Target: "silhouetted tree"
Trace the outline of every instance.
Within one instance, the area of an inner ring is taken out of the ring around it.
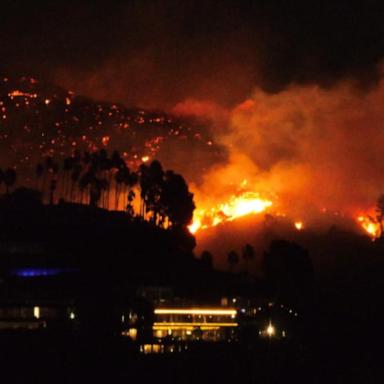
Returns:
[[[136,184],[137,184],[138,180],[138,175],[134,172],[130,172],[127,166],[127,172],[125,173],[124,184],[126,188],[126,208],[127,212],[130,216],[134,216],[133,202],[135,198],[135,193],[133,189]]]
[[[50,194],[49,197],[49,202],[52,206],[53,205],[55,200],[54,201],[54,196],[57,186],[57,180],[55,179],[51,179],[49,189]]]
[[[49,156],[47,156],[44,160],[43,171],[42,173],[43,177],[42,188],[41,188],[43,196],[44,195],[46,183],[46,178],[49,174],[50,176],[48,187],[49,197],[49,202],[53,201],[54,197],[52,194],[53,194],[56,189],[57,180],[57,176],[59,169],[59,163],[55,162],[53,157]],[[36,172],[41,172],[41,169],[36,169]],[[55,180],[55,182],[52,181]]]
[[[268,251],[264,254],[263,265],[265,276],[276,298],[276,299],[298,306],[303,306],[306,302],[312,290],[313,282],[313,269],[312,262],[306,249],[295,243],[284,240],[274,240],[271,243]]]
[[[130,170],[118,152],[114,151],[109,158],[107,151],[103,149],[92,153],[75,151],[72,156],[65,158],[62,163],[62,170],[61,179],[57,177],[59,166],[51,156],[44,158],[44,165],[40,164],[36,167],[36,173],[38,177],[51,175],[49,187],[49,201],[51,205],[55,200],[54,194],[60,180],[61,192],[71,201],[84,201],[84,196],[88,196],[87,202],[93,206],[100,206],[108,209],[110,204],[109,191],[115,187],[114,206],[115,210],[123,206],[132,218],[135,214],[133,206],[137,186],[140,192],[140,206],[139,215],[145,220],[149,221],[158,226],[166,228],[180,228],[184,230],[191,221],[194,209],[193,194],[189,192],[187,184],[182,176],[171,171],[164,172],[162,166],[159,161],[153,161],[148,165],[142,164],[137,173]],[[120,197],[123,196],[122,204],[120,204]],[[45,182],[43,178],[43,194]]]
[[[376,211],[377,215],[376,217],[380,227],[380,238],[383,238],[384,234],[383,228],[384,214],[384,194],[383,194],[381,195],[380,195],[377,202]]]
[[[172,226],[176,226],[185,227],[191,223],[195,206],[193,199],[193,195],[189,190],[187,184],[182,176],[171,171],[166,171],[161,199],[161,203],[163,211],[170,221]]]
[[[205,250],[206,251],[203,251],[200,257],[200,259],[204,268],[208,270],[211,270],[213,267],[213,257],[211,253],[209,251]]]
[[[13,168],[9,168],[4,172],[4,176],[3,177],[6,188],[6,194],[9,194],[9,191],[11,187],[13,187],[16,182],[17,176],[16,172]]]
[[[227,261],[229,265],[229,269],[232,271],[233,271],[235,267],[239,262],[239,257],[236,251],[232,250],[228,253],[227,257]]]
[[[83,174],[80,178],[79,181],[80,197],[80,201],[83,202],[83,200],[84,192],[88,189],[89,191],[92,182],[94,178],[94,174],[89,170]],[[88,198],[88,203],[90,203],[90,201]],[[89,192],[88,195],[90,194]]]
[[[1,186],[4,181],[4,173],[2,169],[0,169],[0,189],[1,187]]]
[[[67,157],[63,159],[63,163],[62,168],[64,172],[63,181],[63,195],[64,199],[67,199],[68,192],[69,176],[73,168],[73,157]]]
[[[122,186],[127,176],[126,173],[129,172],[125,166],[119,166],[116,173],[115,174],[115,209],[117,210],[119,206],[119,202]]]
[[[36,166],[35,170],[36,178],[36,185],[37,189],[41,190],[42,192],[42,184],[40,181],[40,180],[43,176],[44,172],[44,168],[43,164],[39,163]]]
[[[249,262],[254,259],[255,255],[255,253],[254,249],[250,244],[246,244],[243,249],[242,252],[242,257],[246,265],[247,269],[249,268]]]
[[[73,169],[71,175],[71,180],[70,199],[71,201],[76,200],[76,194],[74,197],[74,193],[78,184],[78,182],[80,178],[82,170],[82,167],[80,162],[75,162],[73,166]]]
[[[161,219],[162,212],[161,201],[161,197],[164,185],[164,172],[159,161],[155,160],[148,166],[143,163],[140,167],[140,181],[141,197],[143,205],[142,217],[146,218],[149,214],[149,218],[153,223],[158,224]]]

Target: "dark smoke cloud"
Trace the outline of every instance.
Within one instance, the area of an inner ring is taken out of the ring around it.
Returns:
[[[278,92],[293,83],[300,84],[314,83],[327,87],[344,77],[356,78],[365,86],[373,84],[377,79],[376,65],[384,51],[384,4],[379,1],[294,1],[192,1],[148,0],[121,2],[76,2],[60,1],[49,2],[2,1],[0,29],[1,40],[0,49],[3,69],[9,72],[17,71],[52,79],[78,92],[100,99],[154,107],[169,107],[188,98],[212,100],[224,105],[234,105],[246,98],[255,86],[269,92]]]

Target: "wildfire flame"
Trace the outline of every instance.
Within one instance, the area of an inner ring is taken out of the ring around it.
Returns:
[[[374,239],[380,237],[381,233],[381,231],[380,224],[369,216],[370,215],[364,216],[362,215],[357,218],[358,223],[362,226],[361,227]]]
[[[194,234],[201,230],[216,226],[222,223],[233,221],[241,217],[258,214],[266,211],[275,204],[270,200],[262,197],[256,192],[250,191],[245,191],[233,195],[225,202],[220,202],[201,208],[201,205],[197,204],[199,208],[195,210],[192,224],[188,226],[189,231]],[[356,220],[360,227],[374,240],[381,236],[381,227],[379,222],[372,216],[368,214],[356,216]],[[292,223],[294,227],[297,231],[303,231],[305,228],[304,221],[298,220]],[[243,189],[247,183],[244,181],[241,185]],[[322,211],[326,211],[325,207]]]
[[[301,221],[296,221],[294,224],[295,228],[299,231],[303,230],[304,226],[303,222]]]
[[[232,195],[228,201],[223,203],[219,203],[207,209],[202,208],[195,210],[194,217],[192,224],[188,227],[190,232],[194,234],[199,230],[215,226],[221,223],[232,221],[240,217],[252,214],[258,214],[265,211],[273,205],[272,201],[260,197],[258,193],[250,191],[241,193],[240,195]]]

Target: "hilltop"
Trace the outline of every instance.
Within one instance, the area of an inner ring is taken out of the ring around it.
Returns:
[[[187,178],[198,179],[199,175],[195,170],[220,160],[223,156],[222,149],[213,142],[207,127],[195,121],[177,118],[162,111],[151,111],[136,107],[128,108],[122,105],[96,101],[90,98],[76,95],[71,91],[30,77],[12,78],[3,76],[0,80],[0,145],[2,165],[14,166],[23,171],[27,179],[31,179],[30,166],[46,156],[64,157],[70,155],[74,150],[85,151],[94,151],[101,148],[118,150],[122,155],[129,166],[135,167],[142,162],[150,161],[155,157],[160,160],[168,167],[182,172]]]

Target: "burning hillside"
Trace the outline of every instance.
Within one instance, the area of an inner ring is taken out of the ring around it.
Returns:
[[[195,195],[196,209],[190,230],[194,233],[244,216],[266,214],[291,217],[293,226],[299,231],[315,221],[325,212],[332,217],[344,216],[352,217],[373,239],[381,234],[380,226],[372,210],[379,195],[384,189],[384,185],[380,176],[383,170],[379,160],[384,137],[381,129],[384,82],[366,93],[357,90],[350,84],[344,84],[329,90],[311,86],[290,88],[272,95],[256,89],[252,97],[232,109],[226,109],[212,102],[188,100],[175,106],[170,114],[155,112],[108,103],[96,102],[60,88],[42,83],[32,78],[10,79],[3,76],[0,86],[0,145],[2,152],[2,162],[16,168],[21,176],[33,181],[32,170],[37,161],[47,156],[65,157],[77,150],[91,152],[101,148],[119,151],[129,167],[136,170],[140,163],[158,159],[167,167],[182,173],[189,182]]]
[[[217,127],[215,141],[227,148],[229,155],[227,164],[214,166],[204,174],[204,182],[195,190],[199,203],[197,208],[202,208],[206,213],[197,212],[194,230],[197,226],[204,227],[200,217],[211,216],[210,210],[225,204],[236,196],[243,180],[248,182],[242,193],[252,193],[271,203],[266,212],[285,215],[303,223],[316,223],[326,212],[328,217],[341,217],[352,218],[368,234],[374,238],[381,234],[379,220],[375,208],[377,200],[384,190],[384,169],[381,161],[384,138],[382,127],[384,94],[384,79],[370,89],[360,89],[351,81],[341,83],[329,89],[323,89],[317,86],[292,86],[278,93],[269,93],[256,89],[251,97],[233,108],[224,110],[222,116],[227,116],[226,129]],[[203,110],[216,122],[218,108],[204,108],[195,101],[183,105],[182,114],[201,115]],[[230,220],[232,215],[219,208],[219,221]]]

